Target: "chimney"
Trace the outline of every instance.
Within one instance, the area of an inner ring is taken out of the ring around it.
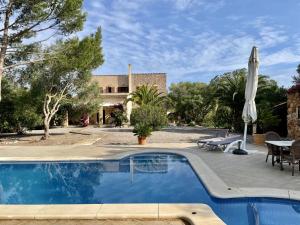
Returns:
[[[132,70],[131,72],[132,69],[131,64],[128,64],[128,89],[130,94],[132,91]]]

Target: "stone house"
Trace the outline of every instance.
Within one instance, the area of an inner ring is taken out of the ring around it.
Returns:
[[[110,123],[110,116],[114,109],[121,107],[125,109],[129,120],[132,108],[132,103],[128,102],[125,106],[124,101],[129,97],[131,93],[138,89],[140,86],[145,85],[153,86],[157,88],[159,92],[167,93],[166,80],[166,73],[131,73],[131,65],[129,65],[128,71],[128,75],[94,75],[91,80],[98,82],[100,87],[101,95],[103,103],[97,114],[90,116],[90,124],[97,124],[101,125]]]
[[[300,139],[300,84],[297,84],[288,90],[287,103],[288,114],[287,116],[288,136],[291,138],[296,139]]]

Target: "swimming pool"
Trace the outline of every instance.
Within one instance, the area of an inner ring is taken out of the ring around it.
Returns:
[[[222,220],[229,225],[293,225],[300,224],[300,202],[280,199],[264,198],[219,199],[211,196],[193,170],[185,157],[174,154],[149,153],[135,155],[119,160],[87,161],[79,162],[0,163],[0,204],[81,204],[114,203],[203,203],[209,205]]]

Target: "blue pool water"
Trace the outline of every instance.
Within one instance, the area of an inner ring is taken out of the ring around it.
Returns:
[[[18,163],[0,164],[0,204],[80,204],[103,203],[207,203],[223,221],[229,225],[300,225],[300,202],[280,199],[264,198],[219,199],[211,196],[193,170],[185,157],[173,154],[164,154],[152,153],[135,155],[121,160],[98,161],[88,162],[55,162],[33,163]]]

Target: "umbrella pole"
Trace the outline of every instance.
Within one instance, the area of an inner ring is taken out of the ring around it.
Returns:
[[[246,146],[247,132],[247,128],[248,124],[246,123],[245,122],[244,132],[243,145],[243,150],[247,151],[246,150]]]
[[[247,128],[247,123],[245,123],[244,136],[242,143],[242,146],[240,146],[240,143],[238,147],[238,148],[232,151],[233,154],[240,155],[247,155],[248,153],[246,149],[246,144]],[[243,148],[240,148],[241,147]]]

